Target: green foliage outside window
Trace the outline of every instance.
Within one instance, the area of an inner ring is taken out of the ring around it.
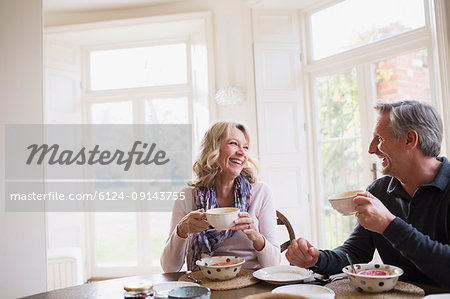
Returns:
[[[330,207],[327,199],[329,195],[355,189],[362,187],[362,154],[360,118],[360,109],[355,68],[348,71],[317,78],[316,82],[317,86],[320,129],[320,138],[319,142],[321,155],[321,160],[323,199],[325,207]],[[326,247],[332,248],[341,244],[346,239],[353,228],[355,223],[355,217],[345,217],[327,208],[325,213]]]

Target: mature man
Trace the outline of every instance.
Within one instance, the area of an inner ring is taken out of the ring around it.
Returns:
[[[355,199],[358,222],[350,236],[343,245],[332,250],[318,250],[302,237],[293,241],[289,247],[286,256],[291,263],[324,274],[334,274],[340,272],[343,267],[348,264],[345,254],[349,254],[354,262],[364,263],[371,261],[376,247],[384,263],[399,266],[404,270],[403,280],[434,285],[450,289],[450,164],[446,157],[438,157],[443,133],[442,122],[436,110],[428,104],[416,101],[402,101],[393,103],[379,102],[375,107],[379,114],[369,149],[369,154],[375,154],[381,160],[382,172],[385,176],[378,179],[368,186],[367,191],[359,194]]]

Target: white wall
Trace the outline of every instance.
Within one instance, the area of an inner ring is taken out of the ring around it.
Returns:
[[[4,194],[5,183],[4,164],[5,124],[20,123],[42,123],[42,50],[42,4],[41,0],[0,0],[0,123],[1,127],[0,132],[0,192],[0,263],[1,267],[0,276],[0,298],[14,298],[46,291],[45,218],[43,213],[21,213],[5,212],[4,205],[5,201]]]
[[[213,16],[214,62],[214,73],[216,90],[230,86],[238,86],[246,92],[246,101],[241,105],[223,106],[216,105],[214,98],[210,98],[210,103],[215,109],[215,118],[240,121],[246,123],[250,128],[252,141],[256,141],[257,131],[254,86],[253,60],[251,22],[251,9],[244,5],[242,0],[191,0],[135,9],[128,9],[108,11],[99,11],[68,13],[48,13],[44,15],[45,26],[53,26],[74,24],[130,18],[186,13],[192,12],[211,11]],[[258,148],[255,142],[253,148]]]

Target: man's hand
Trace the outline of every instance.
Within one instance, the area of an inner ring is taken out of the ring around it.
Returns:
[[[307,240],[302,238],[297,239],[292,241],[286,253],[286,257],[290,263],[303,268],[308,268],[313,266],[317,263],[319,255],[319,250],[310,244]]]
[[[360,224],[365,228],[372,231],[382,234],[390,223],[396,218],[383,204],[378,198],[374,197],[371,193],[367,192],[362,192],[357,194],[353,201],[356,205],[355,210]]]

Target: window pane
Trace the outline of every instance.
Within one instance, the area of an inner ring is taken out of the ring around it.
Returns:
[[[163,249],[168,237],[170,228],[170,221],[172,213],[170,212],[151,212],[150,215],[150,228],[151,250],[151,262],[153,266],[160,266],[160,259]]]
[[[414,99],[416,100],[431,101],[430,82],[427,50],[421,50],[414,52],[377,62],[373,65],[375,74],[377,95],[377,99],[390,100]]]
[[[360,136],[361,132],[359,123],[360,115],[359,105],[357,95],[357,89],[356,68],[348,71],[327,76],[320,77],[316,79],[316,92],[318,99],[320,126],[320,138],[324,139],[342,137],[347,137]]]
[[[332,209],[325,209],[325,215],[326,243],[326,248],[332,249],[343,244],[348,237],[351,233],[356,223],[356,217],[345,217],[340,214]]]
[[[320,59],[352,48],[383,39],[425,26],[424,0],[347,0],[325,9],[311,15],[311,33],[314,59]]]
[[[327,199],[329,195],[363,187],[362,154],[360,115],[360,108],[357,95],[358,95],[356,69],[352,68],[348,71],[315,78],[315,84],[318,103],[318,113],[320,129],[319,141],[321,173],[322,199],[325,216],[325,225],[326,247],[332,248],[338,245],[347,238],[355,222],[352,217],[344,217],[331,209]]]
[[[97,51],[90,52],[90,89],[94,91],[97,90],[103,90],[144,87],[164,85],[183,84],[187,84],[187,63],[186,44],[172,44],[155,46]]]
[[[133,124],[133,119],[132,102],[128,101],[126,102],[118,102],[96,103],[91,105],[91,124]]]
[[[321,155],[323,184],[322,184],[324,192],[324,204],[329,205],[327,198],[330,195],[356,189],[363,187],[362,168],[362,147],[360,138],[352,140],[344,140],[328,142],[321,144]]]
[[[188,104],[188,97],[177,98],[155,99],[145,101],[145,115],[146,123],[151,124],[189,124],[189,117],[188,113],[189,109]]]
[[[95,239],[96,261],[96,265],[105,267],[106,266],[114,267],[123,266],[137,266],[137,244],[136,221],[136,213],[109,213],[103,212],[95,214]]]

